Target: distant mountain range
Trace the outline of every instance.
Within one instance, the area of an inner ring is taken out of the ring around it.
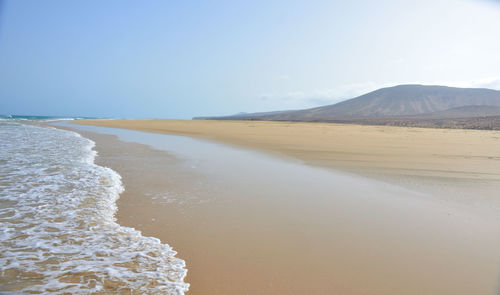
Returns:
[[[192,119],[239,120],[301,121],[316,122],[329,122],[394,125],[404,126],[441,127],[487,129],[500,129],[500,123],[495,123],[500,121],[500,91],[490,89],[474,88],[460,88],[441,86],[409,85],[400,85],[392,87],[383,88],[336,104],[302,110],[255,113],[242,113],[230,116],[214,117],[198,117]],[[468,121],[475,122],[475,125],[467,126]],[[457,118],[462,123],[456,126]]]

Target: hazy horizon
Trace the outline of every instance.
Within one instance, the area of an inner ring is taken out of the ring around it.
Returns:
[[[235,114],[241,112],[260,112],[313,107],[335,103],[379,88],[403,84],[417,84],[488,88],[500,90],[500,40],[497,32],[500,25],[500,2],[479,0],[403,1],[388,0],[376,2],[358,1],[338,2],[320,1],[308,2],[294,1],[237,3],[222,1],[208,3],[151,1],[145,2],[123,1],[95,1],[74,2],[48,1],[0,1],[0,114],[107,117],[120,118],[177,118],[186,119],[196,116]]]

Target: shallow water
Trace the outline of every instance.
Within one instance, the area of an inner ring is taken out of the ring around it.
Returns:
[[[44,294],[74,294],[136,292],[143,294],[181,294],[188,289],[188,284],[183,282],[186,272],[184,261],[175,257],[176,252],[156,238],[146,237],[134,228],[120,226],[115,222],[116,200],[123,189],[119,175],[111,169],[95,165],[94,143],[76,133],[49,127],[41,127],[9,121],[0,121],[0,248],[0,291],[17,293]]]

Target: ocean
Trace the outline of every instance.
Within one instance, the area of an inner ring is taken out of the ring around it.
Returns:
[[[145,237],[136,229],[119,225],[115,222],[116,201],[123,190],[120,175],[110,169],[95,164],[94,142],[74,132],[53,128],[21,123],[20,120],[58,120],[53,117],[21,118],[9,118],[5,115],[0,125],[0,294],[32,293],[37,294],[183,294],[190,286],[183,281],[186,274],[185,262],[175,256],[176,252],[168,245],[153,237]]]
[[[37,116],[31,115],[25,116],[27,115],[0,115],[0,121],[8,120],[9,121],[61,121],[81,119],[97,119],[99,118],[81,117],[72,117],[50,116]]]

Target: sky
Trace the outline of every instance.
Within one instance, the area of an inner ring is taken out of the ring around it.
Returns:
[[[307,108],[334,103],[383,87],[411,83],[500,89],[500,0],[464,0],[294,1],[253,0],[249,1],[88,0],[82,1],[50,0],[0,0],[0,114],[79,116],[122,118],[165,118],[188,119],[194,116],[214,115]]]

